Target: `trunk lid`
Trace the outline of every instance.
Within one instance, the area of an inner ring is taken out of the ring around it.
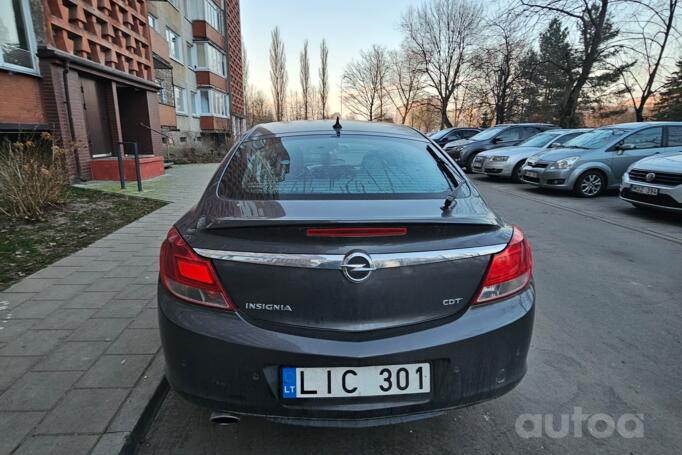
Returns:
[[[504,226],[491,213],[476,194],[459,201],[451,214],[443,216],[438,207],[443,201],[431,200],[361,201],[365,206],[358,210],[359,201],[265,201],[245,203],[230,201],[231,207],[213,205],[214,212],[203,206],[199,212],[210,214],[197,223],[204,229],[194,229],[186,219],[183,235],[198,254],[212,259],[221,282],[244,318],[253,323],[277,330],[356,333],[415,325],[441,319],[455,318],[466,309],[477,292],[486,272],[492,254],[503,248],[511,236],[511,228]],[[406,234],[386,237],[321,237],[307,235],[308,228],[362,228],[406,227]],[[216,217],[210,213],[222,213],[228,216]],[[357,213],[371,214],[358,218]]]

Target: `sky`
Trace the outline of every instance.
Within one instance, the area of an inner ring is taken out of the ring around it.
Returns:
[[[398,29],[401,15],[411,5],[420,4],[415,0],[316,0],[241,0],[242,33],[249,63],[250,83],[270,97],[269,60],[270,32],[278,25],[285,48],[289,81],[288,89],[300,91],[299,72],[299,56],[305,39],[309,39],[309,48],[312,84],[318,86],[319,50],[320,42],[325,37],[329,50],[330,107],[328,113],[340,111],[340,92],[339,85],[345,65],[356,56],[359,50],[368,48],[374,43],[394,48],[399,46],[402,38]]]

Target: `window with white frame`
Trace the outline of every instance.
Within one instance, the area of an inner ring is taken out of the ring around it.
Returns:
[[[0,11],[2,11],[2,19],[0,19],[0,67],[18,71],[35,73],[37,70],[35,56],[35,39],[33,34],[28,0],[0,0]]]
[[[204,20],[221,34],[224,34],[224,10],[211,0],[195,0],[190,3],[190,18],[194,20]]]
[[[199,97],[199,114],[205,116],[229,117],[229,98],[225,93],[212,89],[198,89]]]
[[[206,22],[210,24],[211,26],[222,34],[224,30],[223,23],[223,19],[222,10],[215,5],[211,0],[204,0],[204,14]]]
[[[225,54],[209,43],[207,42],[195,42],[196,52],[196,69],[201,70],[207,70],[224,77],[226,76],[226,59]]]
[[[187,114],[186,90],[183,88],[178,86],[174,86],[174,97],[175,101],[176,113],[181,114]]]
[[[151,14],[148,14],[148,22],[149,26],[158,32],[159,31],[158,26],[158,18]]]
[[[170,56],[178,62],[182,62],[182,55],[183,51],[182,44],[182,38],[172,30],[168,27],[166,30],[166,37],[169,47]]]
[[[190,69],[194,70],[196,66],[196,53],[194,47],[191,43],[187,42],[186,47],[186,59],[187,65]]]
[[[193,117],[197,117],[200,115],[201,109],[199,103],[199,97],[197,92],[195,91],[191,91],[190,94],[190,105],[192,112]]]

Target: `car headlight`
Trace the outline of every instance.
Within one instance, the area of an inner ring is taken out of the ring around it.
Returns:
[[[490,159],[493,161],[502,162],[507,161],[509,157],[507,156],[494,156]]]
[[[572,156],[574,157],[570,157],[559,160],[553,163],[549,166],[549,169],[568,169],[572,167],[580,158],[579,156]]]

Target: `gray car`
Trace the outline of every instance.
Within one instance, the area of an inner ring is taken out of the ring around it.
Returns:
[[[229,152],[196,205],[171,228],[161,248],[158,294],[159,322],[168,382],[181,395],[213,410],[213,422],[236,422],[242,414],[260,416],[278,422],[306,425],[358,427],[410,421],[442,414],[447,409],[470,405],[505,394],[523,379],[533,324],[535,298],[530,247],[520,228],[506,224],[492,212],[469,181],[436,144],[415,130],[394,124],[338,122],[321,121],[273,123],[253,127]]]
[[[620,124],[600,128],[581,135],[565,144],[562,148],[552,150],[529,157],[522,169],[522,181],[539,187],[573,191],[577,195],[583,197],[596,197],[606,190],[618,188],[623,175],[631,164],[645,157],[656,154],[673,152],[679,150],[679,146],[669,141],[672,129],[682,128],[682,122],[644,122]]]
[[[631,203],[637,208],[653,208],[668,211],[682,212],[682,151],[674,153],[648,157],[633,163],[623,177],[620,192],[620,198]],[[682,149],[682,127],[669,128],[668,141],[678,145]]]
[[[443,149],[448,154],[464,169],[471,172],[474,158],[481,152],[498,148],[518,145],[522,141],[530,137],[547,130],[557,128],[554,125],[542,123],[521,123],[517,124],[500,124],[484,130],[470,138],[451,142],[445,145]]]
[[[493,177],[511,178],[515,182],[521,182],[521,169],[527,158],[550,148],[558,148],[570,140],[592,129],[556,129],[543,132],[529,138],[515,146],[504,147],[482,152],[473,159],[472,169],[473,173],[481,173]]]

